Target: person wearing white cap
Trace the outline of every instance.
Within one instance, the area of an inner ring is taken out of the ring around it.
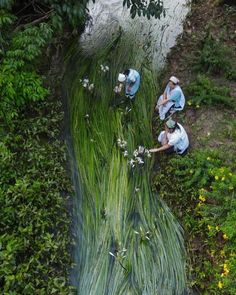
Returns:
[[[162,146],[158,148],[155,148],[148,150],[153,153],[155,152],[159,152],[163,151],[168,154],[175,152],[178,154],[183,155],[186,153],[189,146],[189,141],[188,136],[183,126],[170,118],[165,124],[165,130],[160,133],[158,137],[158,141],[160,142]]]
[[[155,110],[159,112],[159,116],[162,121],[166,118],[167,113],[173,113],[177,111],[183,110],[185,103],[185,97],[182,90],[179,85],[179,81],[175,76],[171,76],[163,94],[159,97]]]
[[[119,86],[116,86],[114,90],[115,92],[120,93],[124,83],[125,85],[125,93],[126,97],[130,98],[131,100],[134,99],[135,95],[137,92],[139,88],[140,84],[140,75],[136,70],[132,69],[128,69],[123,72],[124,73],[119,73],[118,77],[118,81],[120,82]]]

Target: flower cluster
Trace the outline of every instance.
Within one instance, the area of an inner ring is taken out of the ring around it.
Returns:
[[[139,231],[134,231],[135,234],[140,236],[140,238],[142,241],[146,241],[146,240],[150,241],[150,231],[144,231],[140,225]]]
[[[196,212],[200,215],[202,215],[202,210],[201,210],[203,205],[205,204],[206,200],[206,190],[203,188],[202,187],[199,191],[199,198],[198,196],[199,202],[197,204],[196,208]],[[209,227],[208,229],[210,230]]]
[[[227,276],[229,273],[228,263],[227,265],[226,261],[223,265],[223,271],[221,275],[221,277]]]
[[[126,257],[125,253],[126,254],[127,249],[123,248],[124,249],[116,249],[114,253],[110,252],[108,253],[115,258],[115,259],[125,271],[127,271],[127,267],[126,269],[125,266],[122,264],[125,257]]]
[[[114,253],[110,252],[108,253],[115,258],[120,260],[125,258],[126,257],[126,253],[127,249],[123,248],[123,249],[118,250]]]
[[[137,165],[143,165],[144,163],[144,157],[151,157],[151,152],[150,154],[149,150],[142,146],[139,146],[138,148],[133,151],[133,156],[128,162],[128,163],[132,169],[133,168]],[[127,149],[126,150],[127,144],[128,143],[124,140],[119,138],[117,140],[117,144],[119,148],[123,150],[123,155],[128,158],[129,157],[129,153]]]
[[[126,141],[119,138],[118,137],[117,142],[118,148],[119,146],[122,150],[123,149],[127,146],[127,142]],[[127,155],[125,156],[128,156],[128,153],[127,151],[124,152],[127,152]]]
[[[222,289],[223,288],[223,284],[220,280],[217,285],[219,289]]]
[[[104,73],[108,71],[109,71],[109,67],[108,66],[100,65],[101,72],[102,70]]]
[[[80,81],[82,84],[82,86],[90,91],[92,91],[94,89],[94,85],[92,82],[91,84],[88,78],[84,78],[83,81],[81,78]]]
[[[119,85],[120,86],[115,86],[114,91],[116,93],[120,93],[122,89],[123,88]]]
[[[137,165],[141,165],[144,164],[144,159],[142,158],[146,157],[144,156],[151,157],[151,152],[150,154],[149,150],[142,146],[139,146],[138,149],[134,150],[133,154],[134,158],[130,158],[132,159],[129,162],[129,166],[130,164],[131,168],[133,168]]]

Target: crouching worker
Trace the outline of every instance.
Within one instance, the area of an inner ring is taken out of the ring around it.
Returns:
[[[153,153],[155,152],[159,152],[163,151],[168,154],[175,152],[178,154],[182,155],[186,154],[187,150],[189,146],[189,141],[188,136],[185,130],[182,125],[176,122],[170,118],[165,124],[165,131],[163,131],[159,134],[158,139],[162,146],[158,148],[155,148],[148,150]]]
[[[159,114],[160,120],[164,120],[169,113],[173,113],[177,111],[183,110],[185,103],[185,97],[182,90],[179,85],[179,81],[175,76],[171,76],[164,92],[159,98],[156,105],[155,110],[159,112]]]
[[[126,97],[130,98],[131,100],[134,99],[135,95],[139,88],[140,84],[140,75],[136,70],[132,69],[128,69],[118,75],[118,82],[120,82],[120,84],[119,85],[115,87],[114,91],[117,93],[120,93],[123,87],[123,83],[125,86],[125,93]]]

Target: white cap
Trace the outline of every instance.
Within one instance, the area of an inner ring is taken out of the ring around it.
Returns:
[[[169,81],[173,82],[174,84],[178,84],[179,82],[179,81],[175,76],[171,76],[169,79]]]
[[[126,76],[124,74],[120,73],[119,73],[118,77],[118,81],[122,83],[123,82],[126,80]]]

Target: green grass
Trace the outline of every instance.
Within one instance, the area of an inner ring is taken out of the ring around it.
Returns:
[[[82,295],[119,294],[149,294],[182,294],[186,286],[185,261],[185,254],[181,228],[163,201],[152,192],[150,185],[151,180],[152,160],[145,158],[145,166],[132,169],[127,165],[127,161],[116,144],[117,139],[121,138],[127,141],[127,149],[130,155],[140,145],[150,147],[153,143],[151,129],[151,121],[155,96],[155,84],[152,71],[144,67],[145,62],[137,57],[131,41],[130,46],[121,39],[116,44],[116,49],[108,45],[105,50],[99,52],[92,58],[83,57],[79,51],[75,54],[68,65],[68,72],[74,72],[73,77],[67,76],[66,81],[68,87],[71,122],[71,129],[80,178],[81,194],[77,201],[78,227],[78,241],[76,254],[78,261],[77,270],[78,274],[78,294]],[[135,68],[141,72],[142,80],[140,89],[130,112],[126,113],[126,106],[131,107],[127,101],[123,105],[112,107],[115,97],[113,90],[115,85],[118,72],[129,66]],[[96,85],[93,93],[88,92],[82,87],[80,81],[86,76]],[[123,248],[127,249],[125,259],[118,255],[116,259],[108,253],[120,253]],[[100,64],[107,64],[110,68],[109,73],[100,73]],[[144,234],[150,231],[150,240],[146,239]],[[89,114],[89,118],[85,118],[85,114]],[[139,191],[134,190],[139,187]]]

